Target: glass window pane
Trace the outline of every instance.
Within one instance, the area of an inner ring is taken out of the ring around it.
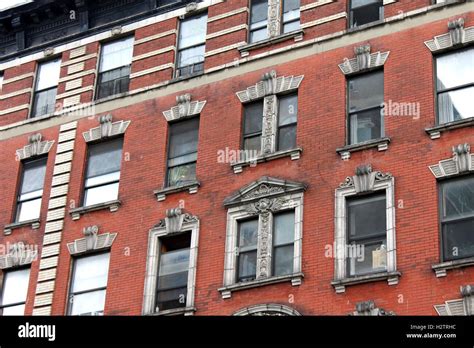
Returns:
[[[122,151],[123,139],[118,139],[88,146],[89,154],[87,172],[87,178],[110,173],[120,171]]]
[[[197,152],[198,141],[199,125],[199,118],[195,118],[188,120],[175,123],[170,125],[170,135],[169,152],[168,157],[169,159],[195,152]]]
[[[74,270],[72,286],[72,292],[79,292],[99,288],[106,287],[109,267],[109,253],[101,254],[79,258],[74,261]]]
[[[183,185],[192,182],[196,181],[196,163],[192,163],[188,164],[182,165],[176,167],[168,168],[168,187]]]
[[[449,92],[440,93],[438,96],[438,107],[439,119],[441,124],[449,122],[463,119],[471,117],[474,117],[474,109],[473,105],[474,97],[474,87],[470,87]]]
[[[30,270],[29,268],[15,271],[6,271],[4,274],[3,287],[1,301],[1,305],[4,306],[11,304],[21,303],[26,301],[29,283]]]
[[[239,248],[256,248],[257,244],[258,232],[258,219],[252,219],[254,220],[243,221],[238,223],[239,225]]]
[[[292,126],[287,126],[278,130],[278,150],[280,151],[292,149],[296,148],[296,125]]]
[[[381,1],[379,0],[352,0],[351,3],[351,8],[355,8],[371,4],[375,4]]]
[[[288,95],[290,96],[281,97],[279,100],[279,126],[285,125],[298,122],[297,121],[298,100],[297,95]]]
[[[266,21],[268,16],[268,0],[253,0],[251,3],[251,17],[250,21],[251,25],[254,24],[264,21]]]
[[[275,246],[285,244],[292,243],[294,242],[295,220],[294,211],[290,211],[285,213],[275,214],[273,218],[274,229],[273,242]]]
[[[376,106],[380,106],[383,102],[384,80],[383,71],[367,74],[352,78],[349,81],[349,108],[350,112],[368,108]]]
[[[204,14],[197,17],[193,17],[182,21],[180,25],[179,40],[179,49],[180,49],[196,45],[205,42],[207,27],[207,14]]]
[[[266,26],[262,28],[257,30],[252,30],[250,33],[250,41],[251,43],[260,41],[266,39],[268,36],[268,32]]]
[[[283,33],[287,33],[300,29],[300,22],[298,19],[297,21],[293,21],[285,24],[283,26]]]
[[[205,45],[199,45],[201,46],[196,46],[191,48],[185,49],[179,52],[178,59],[178,67],[182,67],[202,62],[204,61],[205,47]]]
[[[186,306],[186,302],[187,288],[183,287],[177,289],[161,291],[157,291],[157,304],[156,302],[157,311],[161,311],[171,309],[178,308]]]
[[[58,84],[60,73],[60,69],[61,59],[53,59],[55,60],[48,61],[40,64],[38,68],[36,86],[36,91],[40,91],[46,89],[57,86]]]
[[[244,135],[260,132],[262,131],[263,113],[263,103],[262,101],[254,103],[244,105]]]
[[[32,200],[24,202],[19,203],[17,213],[17,222],[28,221],[28,220],[37,219],[40,217],[41,205],[42,199],[40,198],[38,199]]]
[[[383,8],[382,1],[370,0],[363,2],[368,3],[372,3],[371,5],[354,8],[354,5],[351,11],[351,17],[352,21],[351,26],[353,27],[360,26],[380,20],[383,18]]]
[[[93,177],[89,179],[86,179],[85,187],[88,188],[92,186],[96,186],[105,184],[110,183],[115,181],[119,181],[120,177],[120,172],[115,172],[111,173],[98,176]]]
[[[469,179],[449,181],[442,184],[443,213],[443,217],[453,218],[470,216],[474,214],[474,178],[467,178]]]
[[[374,139],[382,138],[383,134],[382,121],[381,109],[376,108],[365,112],[355,113],[350,116],[350,143],[354,144]]]
[[[5,316],[21,316],[25,314],[25,304],[22,304],[20,305],[8,307],[3,308],[2,315]]]
[[[348,217],[349,239],[372,236],[375,235],[382,235],[386,234],[386,200],[385,194],[380,196],[374,196],[366,198],[360,198],[348,200],[347,204],[348,208]]]
[[[190,248],[167,252],[162,254],[160,258],[158,289],[166,289],[187,286],[187,277],[189,265]]]
[[[99,72],[102,72],[118,68],[124,66],[130,65],[132,60],[133,50],[133,46],[134,38],[132,37],[122,39],[118,40],[108,43],[102,44]]]
[[[45,175],[46,170],[47,158],[41,158],[43,159],[26,162],[23,165],[23,174],[22,183],[21,187],[20,194],[24,194],[44,189],[43,188]]]
[[[40,116],[52,113],[55,111],[56,101],[57,88],[51,88],[51,89],[35,92],[34,96],[32,117]]]
[[[293,272],[294,244],[286,246],[275,248],[273,257],[274,261],[274,276],[278,276],[292,274]]]
[[[375,272],[381,272],[386,270],[386,241],[385,240],[378,242],[373,242],[363,245],[354,243],[349,246],[353,247],[349,251],[349,258],[348,262],[349,272],[350,275],[357,275]]]
[[[451,260],[465,258],[474,256],[474,220],[472,219],[462,221],[443,224],[443,234],[444,256],[444,260]]]
[[[74,295],[71,300],[72,302],[71,315],[85,315],[102,314],[105,306],[105,302],[106,290],[99,290],[95,291],[76,295]]]
[[[119,183],[115,183],[107,185],[99,186],[93,188],[89,188],[85,190],[84,202],[84,206],[88,206],[101,203],[112,201],[118,199]]]
[[[456,52],[446,55],[441,56],[436,59],[437,81],[437,86],[438,90],[443,90],[449,88],[460,86],[471,83],[474,83],[474,49],[467,50]]]
[[[255,279],[256,273],[256,265],[257,251],[252,251],[254,252],[239,253],[238,260],[238,281],[247,281]]]
[[[249,155],[248,157],[251,157],[261,152],[261,137],[260,135],[244,139],[244,150],[247,150]]]

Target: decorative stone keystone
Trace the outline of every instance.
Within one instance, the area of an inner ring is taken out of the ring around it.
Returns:
[[[93,226],[86,227],[83,229],[83,233],[85,237],[86,245],[86,251],[93,250],[97,242],[97,238],[98,232],[99,230],[97,225],[93,225]]]
[[[467,285],[461,287],[461,294],[463,298],[464,305],[466,314],[469,315],[474,315],[474,285]]]
[[[356,59],[358,64],[359,70],[364,70],[370,67],[370,63],[371,57],[370,55],[371,47],[369,44],[357,47],[354,48],[354,52],[356,56]]]
[[[452,44],[453,46],[461,44],[463,43],[465,33],[464,26],[464,18],[460,18],[455,20],[448,22],[448,28],[451,39]]]
[[[452,148],[453,152],[454,160],[458,169],[458,172],[461,173],[469,171],[471,166],[470,145],[466,143],[462,144],[460,144]]]

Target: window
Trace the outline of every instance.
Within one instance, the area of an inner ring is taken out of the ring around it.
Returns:
[[[278,276],[292,274],[293,272],[294,243],[295,216],[294,211],[288,211],[274,215],[273,228],[273,251],[272,255],[273,267],[273,275]]]
[[[156,311],[160,311],[184,307],[186,307],[186,302],[188,282],[188,277],[191,237],[191,233],[183,233],[173,237],[166,237],[161,239],[161,246],[158,276],[156,302]]]
[[[55,106],[57,90],[57,86],[59,81],[61,60],[59,58],[53,60],[47,61],[39,64],[37,72],[35,89],[33,99],[33,104],[31,117],[35,117],[52,113],[55,111]]]
[[[384,271],[386,270],[386,200],[385,193],[366,197],[349,199],[347,203],[348,215],[348,221],[347,223],[348,231],[347,235],[348,239],[347,243],[351,248],[352,253],[348,253],[348,274],[351,276]]]
[[[268,38],[269,34],[268,25],[269,27],[268,18],[268,0],[253,0],[251,3],[250,19],[249,42],[252,43],[260,41]],[[286,33],[300,29],[300,0],[281,0],[279,6],[281,6],[281,15],[282,13],[281,24],[278,22],[271,23],[278,26],[277,34]]]
[[[20,187],[17,199],[16,222],[21,222],[40,218],[41,203],[42,201],[43,188],[47,162],[47,157],[23,162],[22,174]]]
[[[384,81],[383,71],[379,71],[354,77],[348,80],[349,96],[349,125],[350,133],[349,137],[350,144],[355,144],[371,140],[378,139],[384,136],[383,117],[382,113]]]
[[[103,44],[101,50],[97,90],[97,95],[96,99],[99,99],[126,92],[129,90],[130,73],[132,60],[134,37],[128,37],[118,40]]]
[[[8,271],[4,271],[3,280],[3,286],[0,301],[0,310],[2,315],[24,315],[29,283],[30,268],[25,269]]]
[[[383,0],[350,0],[350,26],[351,28],[378,21],[383,19]]]
[[[261,153],[261,137],[262,133],[263,111],[263,101],[258,101],[244,106],[244,124],[243,143],[243,149],[250,152]]]
[[[180,26],[178,42],[177,67],[176,73],[177,77],[189,75],[204,71],[204,62],[205,46],[207,26],[207,14],[203,14],[198,16],[189,18],[181,21]]]
[[[442,124],[467,118],[474,116],[474,48],[469,49],[440,56],[436,58],[437,90],[438,116],[438,123]]]
[[[283,10],[283,14],[282,19],[283,27],[282,32],[285,33],[300,29],[300,0],[283,0],[282,2]]]
[[[442,254],[445,261],[465,258],[474,256],[474,177],[470,177],[452,180],[441,183],[441,229],[443,250]]]
[[[98,255],[80,257],[74,260],[74,264],[73,273],[69,298],[69,315],[102,315],[104,310],[109,264],[110,253],[96,254]]]
[[[278,123],[278,136],[277,134],[278,141],[277,146],[277,150],[287,150],[292,149],[296,147],[296,133],[297,115],[297,111],[298,99],[296,94],[286,96],[279,98]]]
[[[168,156],[167,185],[169,187],[182,185],[194,182],[196,179],[196,169],[197,155],[199,124],[199,117],[170,124],[170,132]]]
[[[252,280],[254,280],[256,276],[257,248],[258,230],[258,218],[250,220],[239,222],[239,237],[238,235],[239,243],[238,245],[239,249],[237,266],[238,264],[238,273],[237,282]]]
[[[85,184],[85,188],[83,204],[86,206],[117,200],[118,196],[123,139],[122,137],[117,139],[90,145],[88,147],[88,157]]]

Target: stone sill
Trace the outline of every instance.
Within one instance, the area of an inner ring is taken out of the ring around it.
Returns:
[[[151,316],[179,316],[177,315],[191,316],[195,314],[193,313],[197,311],[195,307],[183,307],[185,308],[180,308],[165,310],[148,314]]]
[[[473,266],[474,266],[474,256],[473,257],[463,259],[444,262],[437,264],[432,265],[432,269],[435,271],[436,277],[446,277],[447,275],[447,271],[449,270],[466,267]]]
[[[398,284],[399,278],[401,275],[401,273],[397,271],[393,272],[382,272],[371,274],[358,276],[337,280],[332,281],[331,284],[335,289],[336,293],[345,293],[345,287],[348,286],[384,280],[387,280],[388,285],[394,285]]]
[[[291,157],[291,160],[298,160],[300,157],[303,150],[299,147],[289,150],[279,151],[270,154],[262,155],[256,158],[237,162],[231,163],[231,166],[235,174],[243,172],[243,167],[251,166],[252,167],[259,163],[265,162],[276,159],[286,157]]]
[[[223,299],[231,298],[231,294],[233,291],[237,291],[259,287],[274,284],[286,282],[291,282],[292,286],[297,286],[301,285],[304,274],[302,273],[294,273],[294,274],[272,277],[256,280],[246,282],[242,282],[222,287],[218,289]]]
[[[336,152],[340,155],[342,160],[346,160],[350,159],[351,153],[377,147],[378,151],[386,151],[391,140],[389,137],[385,137],[376,139],[363,142],[355,144],[347,145],[343,147],[336,149]]]
[[[31,225],[31,228],[35,230],[39,228],[40,226],[40,220],[38,217],[37,219],[33,219],[20,222],[11,223],[4,226],[4,235],[10,235],[14,229],[16,229],[24,227]]]
[[[444,132],[459,128],[469,127],[474,126],[474,117],[464,119],[450,122],[432,127],[426,128],[425,131],[430,137],[432,140],[437,139],[441,137],[441,133]]]
[[[79,220],[81,216],[82,215],[91,212],[99,210],[109,209],[112,212],[114,212],[118,210],[118,209],[121,205],[121,201],[119,200],[112,200],[114,201],[103,202],[105,203],[100,203],[88,206],[71,209],[69,212],[72,218],[72,220]]]
[[[294,38],[295,43],[303,39],[304,29],[299,29],[291,32],[282,34],[278,36],[272,38],[268,38],[257,42],[244,45],[237,48],[241,55],[241,57],[249,56],[249,51],[268,46]]]
[[[198,188],[200,187],[200,182],[198,181],[194,181],[187,184],[176,186],[169,187],[158,190],[153,191],[157,199],[157,201],[163,201],[165,200],[167,195],[171,194],[185,191],[189,191],[190,194],[194,194],[198,192]]]

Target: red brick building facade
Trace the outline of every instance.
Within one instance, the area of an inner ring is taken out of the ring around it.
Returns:
[[[4,293],[2,308],[24,302],[24,314],[53,315],[81,314],[73,309],[76,297],[93,290],[104,302],[103,315],[175,314],[224,315],[274,312],[301,315],[393,314],[404,315],[472,314],[474,273],[472,225],[458,227],[457,215],[469,223],[469,179],[474,167],[471,161],[474,73],[474,11],[473,2],[384,1],[377,4],[378,19],[361,26],[354,22],[367,20],[350,1],[301,0],[297,25],[284,16],[286,3],[270,0],[262,39],[250,43],[256,5],[244,0],[216,0],[194,3],[165,12],[150,11],[150,15],[105,29],[97,28],[63,41],[28,47],[0,60],[3,81],[0,96],[0,229],[4,254],[0,262],[4,288],[8,285],[8,273],[29,268],[26,282],[25,299],[7,303]],[[127,87],[118,93],[97,99],[99,84],[107,78],[101,71],[107,43],[133,37]],[[176,306],[169,304],[157,311],[157,298],[175,295],[158,294],[157,279],[173,273],[180,261],[166,271],[164,253],[175,248],[166,243],[182,243],[189,252],[184,257],[186,283]],[[19,219],[22,196],[28,162],[47,157],[38,217]],[[204,59],[180,72],[180,53],[185,49],[184,21],[206,14]],[[39,65],[52,59],[60,59],[54,110],[32,117],[40,90]],[[353,245],[366,246],[369,271],[359,271],[345,251],[338,256],[338,248],[349,245],[366,224],[378,225],[384,219],[385,226],[374,249],[355,238]],[[193,151],[175,157],[171,137],[180,122],[195,120],[184,133],[198,138]],[[110,178],[100,177],[119,191],[114,200],[101,201],[110,191],[94,191],[92,171],[106,170]],[[89,165],[97,145],[123,138],[114,155],[97,158],[98,170]],[[288,241],[278,246],[277,225],[286,223],[280,212],[290,212],[295,228]],[[441,67],[449,64],[447,75],[462,70],[461,83],[439,87]],[[244,120],[250,104],[263,111],[252,136]],[[108,263],[105,279],[88,289],[86,279],[103,262]],[[256,137],[257,158],[248,160],[234,155]],[[358,221],[357,201],[377,196],[385,206],[368,201],[367,216]],[[108,259],[79,271],[78,260],[108,253]],[[368,99],[375,109],[384,101],[384,116],[364,119]],[[185,181],[175,180],[171,168],[182,160],[189,164],[184,171]],[[370,89],[359,95],[349,95],[359,82]],[[466,93],[446,105],[444,93]],[[249,222],[250,239],[242,242],[243,222]],[[379,73],[379,80],[362,81],[363,77]],[[288,110],[292,125],[281,124]],[[297,27],[284,33],[287,20]],[[188,234],[186,241],[171,239],[181,234]],[[461,203],[451,203],[463,193]],[[290,95],[289,109],[282,109]]]

